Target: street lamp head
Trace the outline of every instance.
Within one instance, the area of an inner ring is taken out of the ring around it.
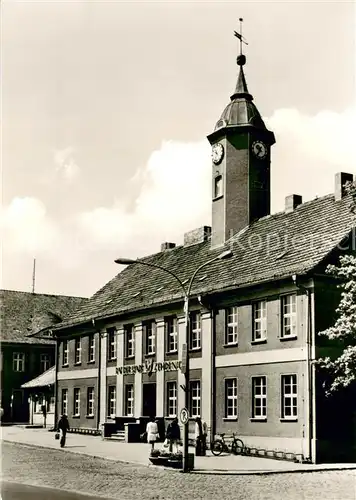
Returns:
[[[220,260],[232,257],[233,255],[233,254],[231,250],[227,250],[223,252],[216,258]]]
[[[137,262],[137,261],[132,259],[126,258],[118,258],[117,260],[116,258],[114,262],[117,264],[126,265],[132,264]]]

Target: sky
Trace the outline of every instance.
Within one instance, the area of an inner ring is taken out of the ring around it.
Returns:
[[[304,201],[333,192],[335,172],[343,171],[356,174],[356,150],[355,146],[356,18],[355,2],[342,1],[251,1],[246,2],[202,1],[18,1],[4,0],[2,4],[2,140],[1,147],[2,182],[1,235],[2,288],[31,291],[33,262],[36,257],[36,292],[84,296],[90,296],[121,270],[113,260],[120,256],[134,258],[158,252],[163,241],[182,243],[184,233],[211,222],[211,170],[210,147],[207,140],[235,88],[237,44],[232,32],[239,28],[238,17],[244,17],[243,33],[247,40],[245,73],[249,89],[260,112],[277,139],[272,151],[272,212],[283,210],[285,195],[301,194]]]

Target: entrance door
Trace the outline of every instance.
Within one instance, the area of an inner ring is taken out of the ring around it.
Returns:
[[[142,412],[142,416],[149,417],[156,417],[156,383],[147,383],[143,385],[143,399]]]

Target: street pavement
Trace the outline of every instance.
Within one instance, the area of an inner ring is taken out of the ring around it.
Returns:
[[[50,488],[34,486],[10,482],[2,482],[1,489],[2,500],[97,500],[103,500],[103,497],[96,497]]]
[[[317,471],[306,473],[293,473],[258,475],[184,474],[171,470],[119,462],[56,449],[42,448],[16,443],[4,442],[2,448],[3,457],[2,476],[5,486],[7,481],[41,487],[55,488],[54,495],[46,498],[57,500],[79,500],[71,494],[80,492],[96,498],[122,500],[211,500],[215,499],[234,500],[356,500],[356,478],[354,470],[330,471]],[[12,497],[12,500],[44,500],[43,490],[38,490],[39,496]],[[68,493],[60,498],[58,489]],[[35,493],[36,489],[24,493]]]
[[[303,464],[256,457],[225,455],[215,457],[208,451],[206,457],[195,457],[195,473],[207,474],[211,473],[218,474],[228,473],[239,474],[263,474],[295,472],[308,472],[316,470],[349,469],[356,469],[356,463],[348,464]],[[149,465],[148,459],[150,447],[147,443],[125,443],[114,441],[104,440],[99,436],[94,436],[68,433],[66,447],[59,451],[86,455],[111,460],[143,465]],[[59,442],[54,439],[54,433],[44,429],[27,429],[23,426],[9,426],[1,428],[2,440],[49,448],[59,449]],[[161,443],[157,443],[157,447],[162,447]],[[192,447],[189,452],[195,453]]]

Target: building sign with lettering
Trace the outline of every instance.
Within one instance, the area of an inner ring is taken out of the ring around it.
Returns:
[[[138,365],[127,365],[121,366],[116,368],[116,373],[122,375],[126,375],[138,373],[146,373],[149,375],[156,372],[161,371],[176,371],[182,368],[182,361],[174,361],[156,362],[152,360],[146,360],[145,363]]]

